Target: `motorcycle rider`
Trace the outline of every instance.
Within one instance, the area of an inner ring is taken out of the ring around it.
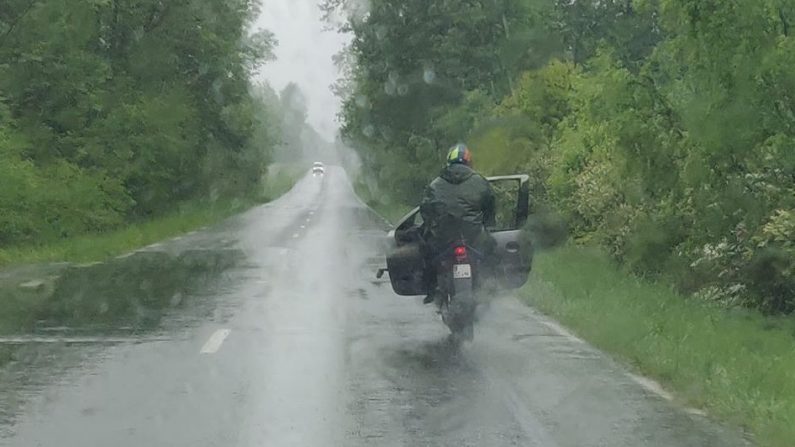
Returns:
[[[495,225],[495,197],[489,182],[482,176],[472,169],[472,153],[465,144],[457,144],[448,151],[447,164],[438,177],[432,181],[425,191],[420,207],[420,211],[423,221],[421,231],[424,242],[423,253],[425,260],[424,280],[429,292],[423,303],[427,304],[433,302],[437,293],[437,263],[434,259],[455,242],[462,239],[483,253],[488,258],[494,247],[494,241],[485,229]]]

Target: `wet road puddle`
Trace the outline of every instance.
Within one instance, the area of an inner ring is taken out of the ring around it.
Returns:
[[[0,289],[0,299],[19,303],[15,315],[0,316],[12,321],[2,321],[0,327],[19,344],[20,335],[28,335],[58,328],[83,329],[99,332],[117,331],[119,327],[127,327],[134,331],[148,331],[157,328],[164,314],[170,310],[186,306],[189,297],[194,298],[202,288],[219,279],[225,271],[231,268],[243,258],[242,251],[233,249],[203,250],[191,249],[175,255],[162,251],[141,251],[122,258],[116,258],[104,263],[67,266],[45,286],[36,290],[8,287]]]

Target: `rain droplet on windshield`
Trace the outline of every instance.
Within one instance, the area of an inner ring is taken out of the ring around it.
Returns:
[[[145,34],[145,31],[143,26],[138,26],[133,32],[133,39],[137,42],[141,40]]]
[[[426,84],[430,84],[434,82],[436,78],[436,76],[435,71],[431,68],[426,68],[423,73],[423,79]]]
[[[170,302],[171,307],[176,307],[180,305],[183,297],[181,292],[177,292],[171,297]]]
[[[387,32],[386,27],[382,26],[378,26],[375,31],[376,37],[377,39],[382,40],[385,38]]]

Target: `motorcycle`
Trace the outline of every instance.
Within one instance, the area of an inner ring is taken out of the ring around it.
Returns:
[[[478,251],[462,240],[454,244],[438,256],[437,273],[437,292],[435,301],[438,307],[443,321],[456,339],[472,341],[474,333],[474,323],[477,304],[475,293],[481,257]]]
[[[510,211],[510,217],[489,232],[494,242],[493,258],[486,262],[484,254],[463,239],[452,244],[433,259],[437,274],[437,291],[435,301],[442,318],[456,340],[473,340],[477,308],[482,290],[486,283],[502,290],[518,289],[527,281],[532,261],[532,247],[526,246],[520,250],[520,233],[528,217],[529,201],[529,177],[524,175],[488,177],[495,189],[504,184],[515,185],[513,195],[505,195],[512,201],[502,208]],[[387,266],[378,270],[376,275],[379,279],[388,271],[391,286],[396,294],[402,296],[428,295],[426,277],[426,258],[423,254],[423,243],[419,230],[422,224],[419,208],[415,208],[397,223],[396,228],[388,233],[386,259]]]

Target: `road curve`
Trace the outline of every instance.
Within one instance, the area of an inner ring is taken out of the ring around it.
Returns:
[[[163,245],[163,249],[230,247],[243,251],[245,258],[191,301],[197,304],[173,310],[156,332],[121,334],[117,331],[53,343],[34,339],[0,375],[0,445],[27,447],[254,446],[535,446],[541,447],[746,446],[739,435],[671,403],[618,364],[510,296],[493,300],[476,329],[476,341],[459,349],[452,347],[437,316],[417,299],[396,297],[386,283],[373,280],[384,224],[357,199],[343,170],[331,167],[324,178],[305,177],[283,198],[248,212],[211,231],[197,233]]]

